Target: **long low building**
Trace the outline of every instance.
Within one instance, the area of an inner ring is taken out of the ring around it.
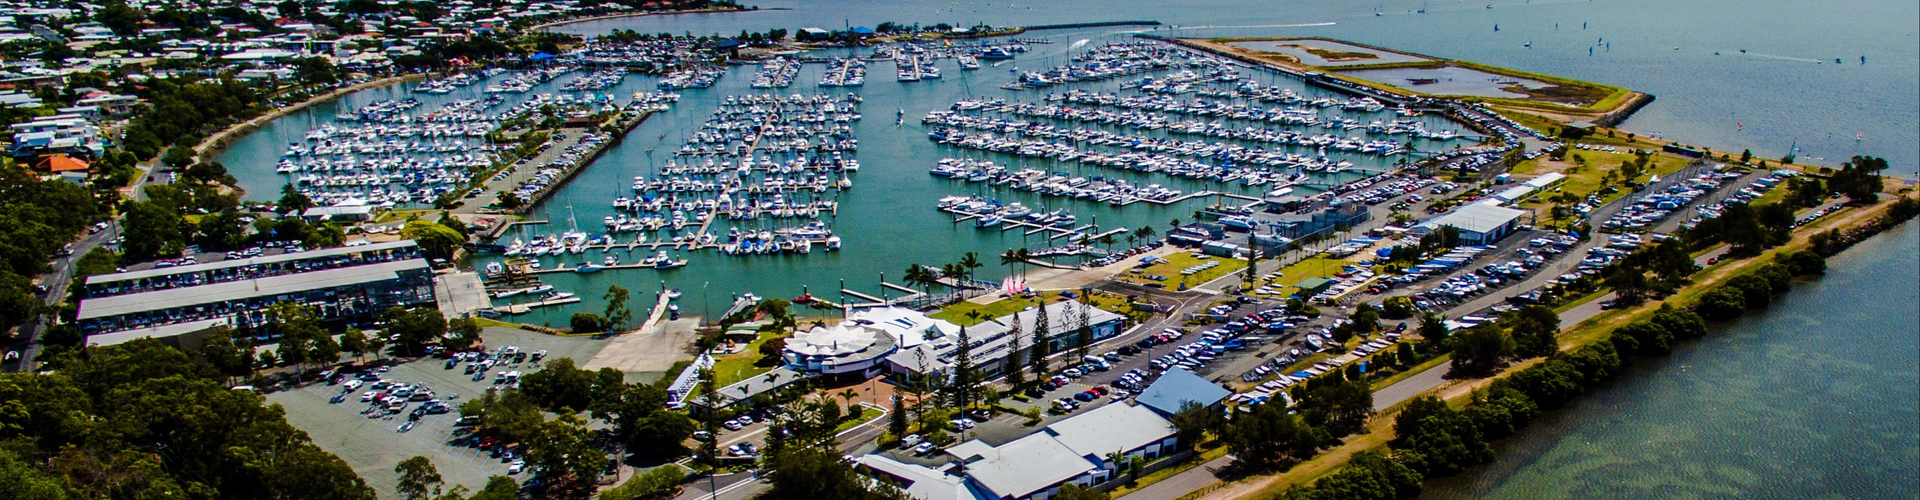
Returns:
[[[857,460],[870,471],[890,477],[914,497],[924,500],[1006,500],[1047,499],[1057,494],[1061,485],[1095,486],[1116,478],[1119,466],[1108,459],[1115,455],[1152,462],[1179,451],[1175,427],[1164,417],[1150,409],[1122,402],[1109,404],[1049,425],[1040,431],[996,446],[975,438],[942,451],[957,466],[939,470],[920,465],[904,463],[877,454],[863,456]]]
[[[1443,227],[1453,227],[1459,231],[1459,239],[1462,243],[1478,245],[1491,245],[1515,231],[1519,224],[1519,220],[1527,211],[1498,206],[1490,203],[1478,202],[1466,204],[1447,214],[1433,219],[1415,227],[1415,233],[1422,235]]]
[[[136,291],[85,298],[80,302],[76,322],[91,344],[115,344],[139,338],[177,336],[221,325],[245,330],[265,323],[267,307],[284,301],[312,306],[324,322],[370,320],[391,307],[431,306],[436,303],[432,269],[424,259],[416,257],[335,266],[316,266],[277,273],[260,273],[259,277],[165,287],[140,288]],[[175,283],[170,274],[139,271],[141,281]],[[206,273],[209,269],[174,268],[185,274]],[[104,282],[125,282],[120,276],[106,275]]]
[[[807,376],[857,376],[862,378],[888,373],[910,379],[932,373],[946,373],[957,356],[962,327],[908,308],[878,307],[854,311],[842,323],[799,331],[785,343],[784,365]],[[1083,320],[1094,342],[1118,335],[1124,316],[1068,300],[1025,310],[966,327],[970,357],[982,375],[991,377],[1002,373],[1017,331],[1023,345],[1029,345],[1044,310],[1047,320],[1051,352],[1061,352],[1079,345]]]

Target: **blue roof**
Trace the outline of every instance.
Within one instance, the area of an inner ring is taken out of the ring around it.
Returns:
[[[1184,368],[1175,368],[1163,374],[1136,397],[1136,402],[1164,415],[1173,415],[1189,400],[1204,406],[1211,406],[1225,399],[1231,392]]]

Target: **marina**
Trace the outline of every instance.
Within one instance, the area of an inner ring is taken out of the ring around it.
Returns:
[[[620,139],[585,130],[551,162],[535,165],[514,192],[534,202],[493,229],[500,253],[474,255],[472,267],[523,259],[534,285],[499,288],[492,293],[543,286],[578,293],[589,308],[608,284],[635,279],[664,281],[668,287],[782,296],[910,263],[946,263],[969,251],[992,256],[1019,247],[1067,269],[1105,253],[1089,243],[1190,216],[1203,205],[1251,203],[1267,196],[1308,195],[1396,168],[1408,150],[1442,150],[1473,140],[1445,115],[1412,113],[1166,43],[1059,29],[1046,38],[886,45],[771,57],[746,65],[687,64],[656,75],[596,69],[614,61],[650,59],[656,47],[626,50],[602,41],[557,56],[554,68],[484,74],[444,94],[386,95],[421,100],[410,116],[445,108],[448,101],[497,97],[481,123],[496,127],[525,102],[567,106],[570,113],[612,111],[648,114]],[[1044,92],[996,89],[1018,69],[1087,65],[1098,71],[1064,70]],[[1025,215],[908,210],[955,196],[1032,209]],[[865,70],[875,63],[913,69],[921,79],[909,83],[865,81]],[[518,313],[537,321],[565,321],[532,305]],[[896,120],[861,120],[869,105],[890,111]],[[818,82],[816,95],[785,90],[795,81]],[[495,299],[498,305],[536,299],[542,295],[524,292]]]

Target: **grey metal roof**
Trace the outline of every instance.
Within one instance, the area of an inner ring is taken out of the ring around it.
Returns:
[[[1171,415],[1179,411],[1186,401],[1193,401],[1205,406],[1210,406],[1219,402],[1229,396],[1231,392],[1183,368],[1175,368],[1163,374],[1139,394],[1135,399],[1139,404],[1165,415]]]
[[[188,322],[170,324],[138,329],[90,335],[86,339],[86,345],[93,346],[115,345],[143,338],[159,338],[177,336],[206,330],[219,326],[232,326],[232,317],[220,317]]]
[[[1112,403],[1050,425],[1045,430],[1064,446],[1083,456],[1104,460],[1109,453],[1132,451],[1175,435],[1175,427],[1165,418],[1144,407],[1118,403]]]
[[[1496,206],[1484,203],[1469,203],[1451,213],[1431,221],[1436,226],[1443,225],[1452,226],[1464,232],[1489,233],[1515,220],[1527,212],[1520,210]]]
[[[87,278],[86,284],[94,284],[166,276],[262,264],[297,261],[375,251],[413,247],[417,245],[412,239],[387,242],[356,246],[346,246],[315,250],[239,259],[230,259],[214,262],[165,268],[161,268],[91,276]]]
[[[1021,498],[1085,474],[1095,468],[1096,464],[1047,434],[1036,433],[984,452],[980,459],[966,465],[967,475],[997,498]]]
[[[80,303],[77,318],[81,320],[255,298],[386,280],[396,279],[401,271],[431,269],[424,259],[411,259],[238,281],[104,297],[84,300]]]

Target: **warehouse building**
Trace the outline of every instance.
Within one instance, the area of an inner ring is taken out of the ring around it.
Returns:
[[[433,306],[436,302],[432,270],[411,241],[349,247],[89,277],[85,287],[87,297],[80,302],[76,320],[91,345],[112,345],[140,338],[163,338],[197,332],[221,325],[244,330],[265,324],[267,307],[282,301],[311,306],[324,322],[370,321],[391,307]]]
[[[1519,225],[1518,220],[1527,213],[1522,210],[1502,207],[1489,203],[1469,203],[1448,214],[1431,220],[1416,227],[1414,232],[1423,235],[1441,227],[1452,227],[1458,230],[1460,242],[1464,244],[1481,245],[1490,245],[1513,233]]]

